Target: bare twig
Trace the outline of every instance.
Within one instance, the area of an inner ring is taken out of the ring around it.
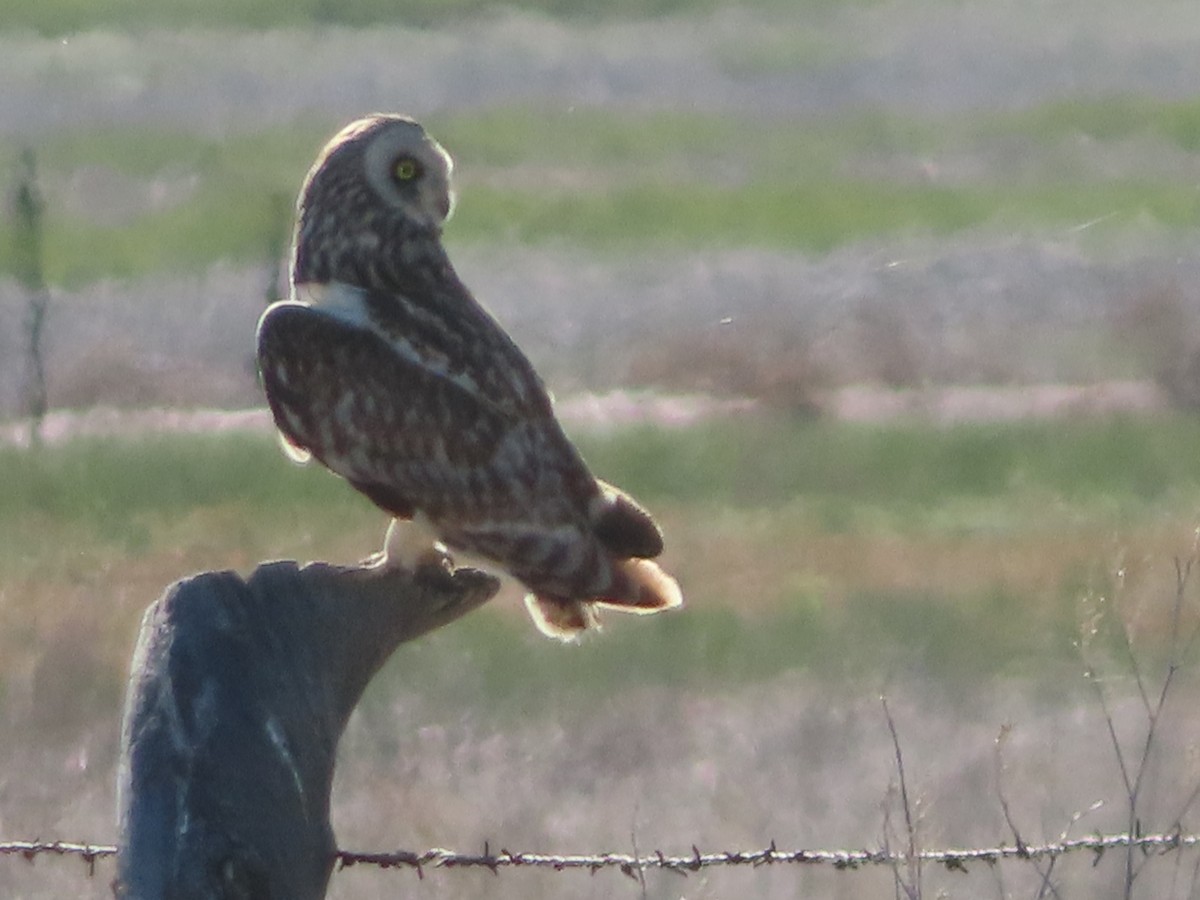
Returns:
[[[891,714],[885,696],[880,697],[881,702],[893,746],[906,834],[906,851],[903,857],[909,870],[907,880],[901,879],[898,867],[894,869],[895,879],[909,900],[921,900],[921,858],[917,848],[916,828],[908,793],[902,753],[894,720]]]
[[[641,900],[647,900],[648,895],[645,877],[645,871],[640,856],[637,840],[637,823],[638,809],[635,803],[631,825],[630,839],[636,865],[630,873],[639,883]]]
[[[15,276],[27,294],[27,308],[24,329],[26,361],[26,382],[24,386],[24,406],[31,423],[31,446],[40,446],[42,428],[48,409],[48,400],[45,361],[45,330],[50,302],[50,295],[44,272],[45,203],[39,187],[35,151],[27,146],[20,154],[20,171],[13,201],[14,224],[12,249]]]
[[[893,852],[891,841],[893,830],[891,818],[895,785],[890,783],[882,804],[883,828],[882,836],[883,842],[883,850],[891,862],[890,867],[893,878],[894,900],[902,900],[903,886],[903,879],[900,869],[899,855]]]
[[[1135,651],[1130,626],[1124,622],[1120,622],[1121,626],[1118,631],[1125,660],[1132,675],[1145,711],[1148,716],[1153,716],[1153,709],[1140,662]],[[1121,596],[1126,576],[1126,566],[1122,565],[1117,568],[1117,584],[1115,595]]]
[[[1094,691],[1101,709],[1126,795],[1126,833],[1136,838],[1142,831],[1142,794],[1145,781],[1152,766],[1160,723],[1177,674],[1195,643],[1200,626],[1194,626],[1185,638],[1182,634],[1182,620],[1189,579],[1197,556],[1197,549],[1195,545],[1187,561],[1175,560],[1176,583],[1171,621],[1168,662],[1156,695],[1152,697],[1139,661],[1130,627],[1118,619],[1116,626],[1126,664],[1134,678],[1146,717],[1146,724],[1137,758],[1129,757],[1119,738],[1115,721],[1103,684],[1092,665],[1087,667],[1085,674]],[[1134,884],[1145,862],[1145,857],[1139,862],[1135,846],[1127,845],[1124,849],[1124,898],[1132,898]],[[1181,830],[1181,820],[1200,794],[1199,784],[1186,799],[1175,821],[1177,830]],[[1118,575],[1123,579],[1123,569]]]
[[[1198,886],[1200,886],[1200,857],[1193,863],[1191,879],[1187,896],[1190,898],[1198,896]]]
[[[1026,846],[1014,819],[1005,789],[1003,749],[1012,726],[1006,725],[1001,728],[995,741],[995,779],[996,791],[1004,818],[1019,849]],[[1041,900],[1049,893],[1059,899],[1060,894],[1051,879],[1058,857],[1051,857],[1045,867],[1039,859],[1030,861],[1041,880],[1036,900]],[[1067,837],[1067,832],[1063,831],[1063,839]],[[1077,821],[1078,814],[1071,821]]]

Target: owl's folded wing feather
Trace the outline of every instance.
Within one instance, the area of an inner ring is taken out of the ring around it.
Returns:
[[[459,504],[512,500],[518,488],[536,493],[553,488],[578,497],[594,491],[594,481],[554,420],[545,396],[529,398],[504,387],[497,359],[491,371],[447,362],[444,348],[406,335],[403,345],[299,302],[272,305],[261,319],[258,331],[258,360],[265,391],[276,425],[290,444],[309,452],[393,515],[408,516],[412,507],[437,515]]]

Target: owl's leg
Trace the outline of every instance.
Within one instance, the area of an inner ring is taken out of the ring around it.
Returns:
[[[419,513],[409,520],[393,518],[388,528],[382,551],[372,558],[370,564],[392,569],[405,569],[412,571],[431,565],[453,571],[453,562],[447,549],[440,541],[427,517]]]

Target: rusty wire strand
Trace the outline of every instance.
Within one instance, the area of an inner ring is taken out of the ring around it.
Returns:
[[[908,863],[907,854],[875,850],[781,850],[774,843],[761,850],[704,852],[693,846],[689,855],[668,855],[660,851],[639,855],[612,853],[558,855],[501,850],[494,853],[486,844],[481,854],[461,853],[436,847],[419,853],[407,851],[368,853],[342,850],[336,855],[339,868],[368,864],[383,868],[411,868],[422,877],[426,868],[485,868],[497,874],[503,868],[531,867],[558,870],[578,869],[593,872],[612,868],[636,879],[638,872],[658,869],[684,874],[712,867],[754,866],[785,864],[829,865],[837,869],[855,869],[868,866]],[[942,865],[949,870],[966,872],[968,864],[981,863],[994,864],[1011,860],[1051,859],[1082,851],[1092,851],[1097,862],[1107,850],[1130,847],[1163,853],[1200,845],[1200,835],[1175,833],[1131,836],[1123,833],[1088,837],[1036,845],[999,846],[988,848],[925,850],[915,855],[919,861]],[[41,855],[80,857],[92,871],[97,860],[116,855],[115,846],[55,841],[0,841],[0,856],[19,856],[31,862]]]

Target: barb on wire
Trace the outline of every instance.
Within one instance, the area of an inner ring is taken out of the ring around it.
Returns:
[[[95,864],[98,859],[117,855],[117,848],[110,845],[95,845],[87,843],[28,841],[0,842],[0,856],[20,856],[30,862],[40,855],[74,856],[82,859],[87,867],[89,876],[94,874]]]
[[[839,870],[909,862],[905,854],[878,850],[779,850],[774,842],[761,850],[702,852],[695,846],[688,855],[668,855],[659,850],[641,855],[613,853],[559,855],[501,850],[493,853],[486,844],[482,853],[474,854],[435,848],[421,852],[403,851],[369,853],[342,850],[337,853],[338,866],[373,865],[382,868],[412,868],[422,877],[426,868],[485,868],[497,874],[501,869],[524,867],[544,868],[560,871],[578,869],[593,872],[613,868],[635,878],[637,872],[656,869],[685,874],[707,868],[788,864],[829,865]],[[921,862],[942,865],[949,870],[966,872],[972,863],[994,864],[1011,860],[1053,859],[1077,852],[1092,851],[1097,861],[1110,849],[1131,847],[1147,852],[1166,852],[1200,846],[1200,835],[1175,833],[1133,835],[1123,833],[1064,840],[1039,845],[1023,844],[981,848],[922,850],[916,856]],[[15,841],[0,843],[0,856],[19,856],[31,861],[42,855],[75,856],[84,860],[92,870],[97,859],[114,856],[118,850],[110,845],[61,842]]]

